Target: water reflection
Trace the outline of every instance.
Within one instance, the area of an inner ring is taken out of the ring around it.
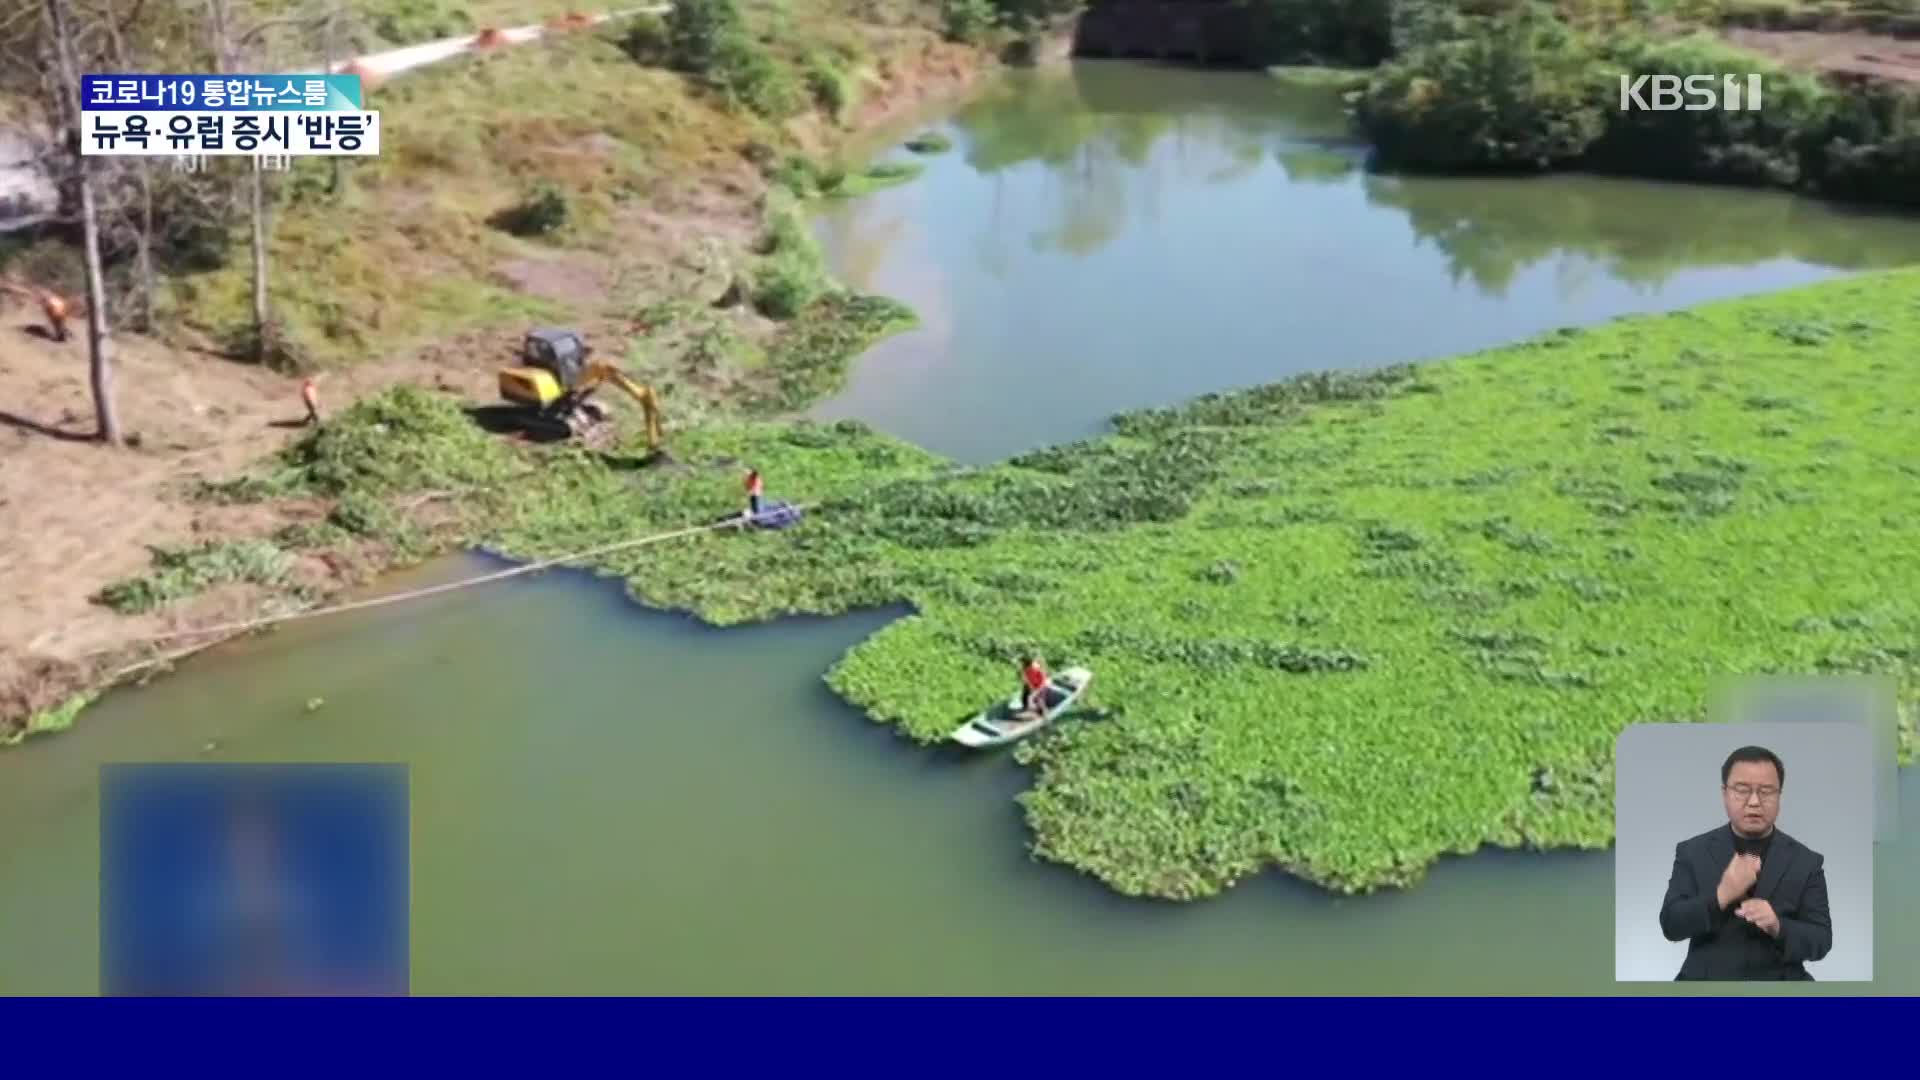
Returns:
[[[1686,270],[1749,265],[1783,259],[1848,270],[1884,269],[1913,262],[1912,219],[1842,209],[1793,198],[1716,187],[1622,181],[1597,177],[1556,177],[1549,181],[1523,180],[1400,179],[1368,175],[1363,182],[1369,203],[1403,212],[1419,241],[1444,253],[1454,282],[1468,282],[1488,295],[1503,296],[1518,275],[1535,266],[1572,255],[1594,261],[1606,276],[1635,285],[1660,286]]]
[[[1350,135],[1344,107],[1332,92],[1250,77],[1096,62],[1014,74],[969,104],[955,118],[969,168],[990,176],[1033,164],[1044,167],[1055,184],[1058,221],[1039,233],[1037,246],[1083,257],[1095,256],[1129,224],[1154,220],[1157,195],[1182,182],[1229,186],[1254,179],[1270,157],[1290,185],[1358,185],[1368,204],[1403,212],[1416,237],[1446,255],[1452,279],[1500,296],[1522,271],[1557,257],[1576,255],[1599,262],[1608,275],[1628,282],[1658,284],[1689,268],[1743,265],[1784,258],[1847,269],[1885,268],[1912,262],[1915,248],[1905,230],[1886,231],[1889,214],[1853,212],[1748,190],[1590,178],[1396,178],[1365,173],[1365,148]]]
[[[922,311],[923,329],[888,340],[857,365],[848,391],[818,410],[823,417],[860,416],[928,447],[972,462],[1099,431],[1112,413],[1317,370],[1351,368],[1472,351],[1553,329],[1810,282],[1841,272],[1920,260],[1920,220],[1850,212],[1773,193],[1583,177],[1444,179],[1369,174],[1337,93],[1248,75],[1104,62],[1016,73],[991,85],[946,125],[957,152],[930,158],[919,181],[831,208],[820,226],[832,261],[859,287],[900,297]]]

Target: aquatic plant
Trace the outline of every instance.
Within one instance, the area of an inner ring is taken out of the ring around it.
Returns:
[[[1713,672],[1856,670],[1895,674],[1909,718],[1920,686],[1920,567],[1894,559],[1917,499],[1901,419],[1913,416],[1913,369],[1874,369],[1887,349],[1920,346],[1919,273],[1903,272],[1614,324],[1448,361],[1365,374],[1317,376],[1117,418],[1115,436],[1028,454],[994,467],[962,469],[855,425],[742,425],[688,432],[677,444],[685,468],[630,478],[569,460],[489,539],[501,550],[530,557],[735,510],[734,461],[754,460],[775,495],[812,506],[803,525],[782,533],[724,533],[605,561],[640,600],[726,623],[907,601],[917,611],[854,648],[829,674],[830,685],[877,720],[931,742],[1004,690],[1019,650],[1094,667],[1099,716],[1068,721],[1019,750],[1037,777],[1022,801],[1038,855],[1082,869],[1126,893],[1195,899],[1272,865],[1344,892],[1415,883],[1437,858],[1489,846],[1600,848],[1612,841],[1612,745],[1620,729],[1639,720],[1702,716]],[[1832,339],[1816,376],[1776,325],[1870,315],[1880,332]],[[1683,413],[1621,388],[1657,371],[1696,402]],[[1795,402],[1794,432],[1769,436],[1753,421],[1755,399]]]

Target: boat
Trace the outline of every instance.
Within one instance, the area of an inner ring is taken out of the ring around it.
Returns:
[[[980,713],[954,732],[951,740],[965,746],[978,748],[1002,745],[1018,740],[1046,726],[1070,709],[1085,692],[1093,676],[1091,670],[1074,666],[1051,676],[1046,692],[1047,710],[1037,718],[1025,713],[1023,695],[1019,694]]]

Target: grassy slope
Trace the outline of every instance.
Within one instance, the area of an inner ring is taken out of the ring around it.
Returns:
[[[1027,746],[1040,780],[1024,799],[1041,854],[1092,872],[1124,892],[1204,896],[1271,862],[1341,890],[1415,881],[1435,858],[1488,844],[1599,847],[1611,840],[1612,741],[1632,721],[1701,717],[1708,680],[1720,673],[1834,670],[1900,671],[1910,739],[1920,645],[1920,564],[1898,559],[1916,525],[1918,274],[1909,271],[1620,323],[1373,378],[1312,380],[1126,419],[1122,436],[985,470],[960,471],[852,425],[731,427],[684,434],[676,448],[691,467],[636,475],[569,452],[539,474],[549,482],[501,510],[486,538],[515,555],[548,555],[726,512],[737,504],[737,461],[757,462],[778,496],[827,505],[790,534],[718,535],[609,559],[639,598],[728,622],[910,599],[921,612],[858,646],[830,676],[843,695],[919,739],[940,739],[965,713],[1008,689],[1013,652],[1036,644],[1056,663],[1091,663],[1108,718],[1064,726]]]
[[[634,22],[629,21],[423,68],[369,92],[369,105],[383,111],[383,153],[347,166],[341,191],[328,192],[330,164],[316,160],[298,161],[293,176],[275,181],[280,199],[273,230],[272,304],[305,362],[324,365],[378,358],[465,330],[633,310],[686,288],[704,235],[726,237],[738,217],[751,222],[754,179],[741,154],[748,145],[790,146],[790,133],[691,85],[682,75],[635,62],[618,44]],[[906,0],[870,5],[894,30],[854,20],[837,0],[803,0],[792,4],[743,4],[784,64],[831,74],[856,95],[887,53],[931,38],[896,29],[932,18],[926,5]],[[199,332],[229,340],[249,322],[250,269],[242,247],[225,269],[172,280],[162,307]],[[502,266],[573,257],[588,260],[605,288],[549,298],[518,291],[500,273]],[[487,223],[525,197],[538,184],[552,185],[566,196],[570,220],[556,233],[537,239],[517,239]],[[483,4],[468,22],[495,20],[502,26],[574,9],[569,4]],[[634,231],[637,218],[669,219],[686,226],[657,235]]]

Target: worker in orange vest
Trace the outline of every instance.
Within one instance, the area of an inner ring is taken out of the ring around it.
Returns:
[[[310,426],[320,423],[319,406],[317,388],[314,380],[310,376],[302,381],[301,396],[307,412],[305,423]]]
[[[49,331],[54,341],[64,343],[67,339],[66,321],[69,314],[69,307],[65,299],[55,293],[48,291],[41,293],[41,301],[44,313],[47,319]]]
[[[764,489],[763,480],[757,469],[749,469],[745,481],[745,488],[747,493],[749,506],[749,517],[757,519],[760,514]]]

